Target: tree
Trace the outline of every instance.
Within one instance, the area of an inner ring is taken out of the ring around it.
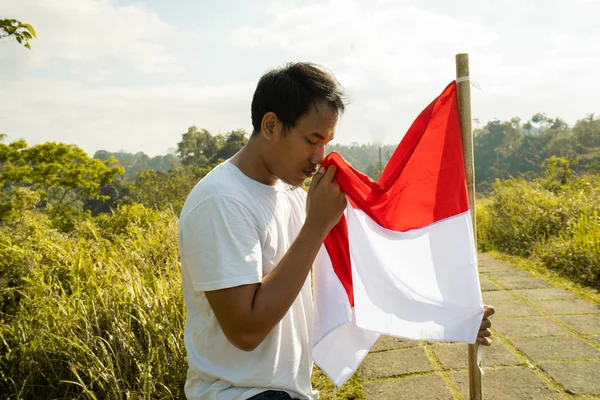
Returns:
[[[340,144],[328,144],[326,147],[326,153],[333,152],[337,152],[357,170],[368,175],[375,180],[379,173],[376,170],[380,170],[379,155],[379,146],[371,144],[363,144],[353,143],[348,146]],[[396,148],[396,145],[385,145],[381,147],[381,156],[382,154],[381,166],[384,167],[391,157]]]
[[[195,126],[189,127],[187,132],[182,135],[182,140],[177,145],[177,153],[181,159],[182,165],[187,166],[194,166],[203,167],[208,166],[210,159],[218,151],[218,144],[216,138],[211,135],[210,132],[205,129],[200,130]]]
[[[181,159],[182,166],[192,166],[204,168],[211,167],[223,160],[228,159],[240,150],[247,142],[247,134],[243,129],[234,130],[226,134],[212,135],[205,129],[200,130],[195,126],[191,126],[186,133],[182,134],[182,140],[177,145],[177,153]]]
[[[501,121],[497,120],[489,122],[481,129],[474,132],[474,156],[476,181],[478,188],[484,183],[488,184],[492,182],[497,178],[502,178],[510,176],[511,172],[511,167],[507,159],[520,147],[523,140],[523,136],[520,132],[520,119],[514,118],[509,121]]]
[[[91,212],[92,216],[96,216],[105,213],[109,213],[114,210],[120,205],[126,202],[130,193],[130,186],[122,179],[116,179],[104,185],[100,189],[99,196],[98,198],[88,199],[83,202],[83,209]]]
[[[380,169],[379,164],[370,164],[366,169],[364,173],[370,177],[373,181],[377,181],[383,171]]]
[[[546,147],[546,157],[548,158],[552,156],[569,159],[569,160],[576,159],[578,154],[576,148],[576,142],[575,138],[571,135],[557,135],[551,139],[548,143]]]
[[[117,164],[125,169],[125,173],[122,178],[127,181],[134,181],[140,172],[150,169],[162,172],[166,172],[177,165],[179,162],[178,158],[174,155],[170,154],[163,156],[159,155],[151,158],[143,152],[134,153],[118,152],[113,153],[103,150],[99,150],[95,152],[93,157],[103,161],[107,160],[113,157],[117,160]]]
[[[553,121],[544,114],[546,113],[537,113],[532,116],[532,118],[525,124],[528,125],[531,129],[532,125],[532,122],[538,125],[538,128],[536,134],[539,135],[543,132],[544,128],[548,126],[548,125]]]
[[[145,206],[159,210],[165,210],[170,209],[178,215],[181,210],[188,195],[198,181],[204,177],[212,168],[190,167],[182,168],[182,167],[171,169],[168,173],[151,170],[144,171],[138,174],[136,181],[127,185],[128,194],[124,200],[124,203],[139,203]]]
[[[600,147],[600,118],[595,118],[594,114],[592,113],[585,118],[577,121],[573,128],[573,133],[576,138],[578,143],[582,148],[586,148],[588,149],[596,147]]]
[[[30,24],[26,24],[21,22],[14,19],[0,19],[0,39],[11,37],[14,37],[19,44],[24,44],[25,48],[31,49],[29,42],[30,39],[37,38],[36,33],[34,29]]]
[[[247,134],[243,129],[238,129],[230,132],[225,135],[221,135],[224,139],[222,146],[218,150],[213,156],[211,160],[213,164],[214,163],[218,162],[219,159],[225,160],[231,157],[244,147],[248,140],[247,138]]]
[[[82,149],[72,145],[50,142],[30,147],[23,139],[9,144],[0,143],[0,205],[0,219],[8,213],[20,211],[14,209],[15,202],[10,199],[14,196],[23,197],[25,192],[35,193],[37,197],[36,208],[50,210],[53,215],[75,207],[81,208],[83,200],[107,198],[101,194],[101,188],[123,172],[123,168],[111,165],[116,162],[115,158],[103,161],[89,157]]]

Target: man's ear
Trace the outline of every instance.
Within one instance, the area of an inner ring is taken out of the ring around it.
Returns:
[[[270,141],[274,139],[277,133],[281,128],[281,123],[274,112],[267,112],[263,117],[261,124],[261,136],[265,139]]]

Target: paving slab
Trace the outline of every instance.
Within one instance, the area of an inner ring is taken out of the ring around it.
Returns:
[[[539,289],[524,289],[514,290],[514,293],[529,300],[559,299],[564,299],[577,298],[578,296],[573,293],[563,289],[557,288],[543,288]]]
[[[520,270],[516,268],[507,269],[505,268],[495,268],[489,269],[479,266],[478,271],[480,275],[480,277],[487,277],[489,273],[494,272],[507,272],[505,273],[517,272]]]
[[[526,271],[520,269],[512,270],[495,270],[484,272],[484,275],[494,280],[498,279],[515,278],[535,278],[534,275]]]
[[[505,303],[493,304],[496,311],[493,317],[495,319],[499,319],[511,317],[541,316],[542,314],[534,308],[528,304],[523,302]]]
[[[441,400],[453,400],[454,398],[444,381],[440,376],[434,375],[432,376],[425,376],[390,380],[368,383],[363,386],[365,397],[366,400],[426,399]]]
[[[546,400],[549,398],[558,398],[558,394],[552,390],[533,372],[526,368],[516,367],[518,368],[509,368],[486,371],[486,374],[482,377],[483,393],[483,399],[506,400],[524,399],[533,400]],[[467,372],[458,372],[450,374],[451,379],[455,382],[465,399],[469,399],[469,381]]]
[[[600,333],[600,314],[591,314],[589,315],[567,315],[557,316],[558,319],[571,327],[581,334],[585,334]]]
[[[468,345],[461,343],[451,343],[453,344],[436,345],[432,349],[442,364],[445,369],[457,369],[468,368]],[[484,347],[482,361],[482,367],[520,365],[520,361],[503,345],[499,343],[494,343],[488,347]]]
[[[482,293],[484,304],[488,304],[495,305],[499,303],[519,301],[521,300],[519,299],[507,291],[486,291]]]
[[[572,337],[540,337],[536,338],[523,338],[511,339],[511,341],[517,348],[534,361],[561,360],[591,360],[600,359],[600,351],[578,338]]]
[[[495,264],[483,263],[479,262],[478,266],[478,270],[480,274],[485,274],[493,272],[512,272],[516,273],[523,270],[516,267],[505,264]]]
[[[549,318],[545,317],[532,317],[530,318],[506,319],[497,319],[492,322],[492,329],[507,338],[518,337],[533,337],[550,336],[571,335],[570,332]]]
[[[395,349],[414,347],[419,345],[420,341],[411,340],[384,335],[381,335],[377,341],[374,345],[371,350],[372,352],[381,351],[385,351]]]
[[[566,363],[562,362],[560,363],[543,363],[539,366],[550,375],[554,379],[560,383],[566,390],[569,394],[588,395],[600,394],[600,362],[570,362]]]
[[[486,254],[478,254],[478,266],[479,270],[492,271],[508,270],[513,271],[517,271],[521,269],[500,260],[495,259],[490,256]]]
[[[544,311],[551,314],[572,314],[595,313],[600,313],[600,305],[581,299],[566,299],[564,300],[541,300],[533,301],[533,303]]]
[[[497,291],[502,290],[499,286],[495,284],[486,278],[481,277],[480,280],[480,285],[482,292],[485,291]]]
[[[422,347],[401,350],[393,350],[370,354],[365,359],[360,366],[361,376],[363,380],[399,376],[410,373],[431,371],[433,368]]]
[[[543,280],[535,278],[514,278],[499,278],[494,280],[502,285],[507,289],[511,290],[522,289],[527,289],[548,288],[553,286],[551,284]]]

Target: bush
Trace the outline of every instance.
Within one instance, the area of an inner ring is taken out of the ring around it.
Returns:
[[[564,160],[554,158],[549,160],[545,177],[530,181],[522,179],[513,179],[495,182],[490,196],[478,199],[477,206],[477,226],[478,248],[483,251],[498,250],[509,254],[536,258],[550,268],[571,279],[596,288],[600,288],[600,221],[598,217],[600,210],[600,175],[574,175]]]
[[[515,179],[504,182],[498,181],[493,185],[492,195],[482,207],[486,207],[478,215],[488,214],[485,227],[485,241],[495,249],[516,255],[526,256],[530,255],[533,248],[539,241],[557,234],[565,229],[570,219],[576,218],[577,214],[571,205],[563,202],[559,196],[543,188],[538,184],[519,179]]]
[[[576,222],[571,223],[567,231],[538,244],[534,249],[533,256],[537,258],[549,268],[576,281],[595,288],[600,288],[600,219],[597,212],[591,215],[583,213]]]

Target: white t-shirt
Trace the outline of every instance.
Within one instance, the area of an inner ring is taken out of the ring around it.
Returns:
[[[204,292],[247,284],[257,283],[277,265],[296,237],[305,220],[306,193],[300,188],[293,189],[281,182],[274,186],[265,185],[248,177],[227,160],[215,168],[194,187],[187,199],[181,213],[179,223],[179,246],[182,263],[182,281],[187,312],[184,336],[189,366],[185,390],[187,399],[242,400],[266,390],[282,390],[299,399],[311,399],[315,397],[311,387],[312,357],[311,353],[312,299],[309,278],[290,309],[259,346],[251,352],[242,351],[232,345],[224,335],[206,298]]]

